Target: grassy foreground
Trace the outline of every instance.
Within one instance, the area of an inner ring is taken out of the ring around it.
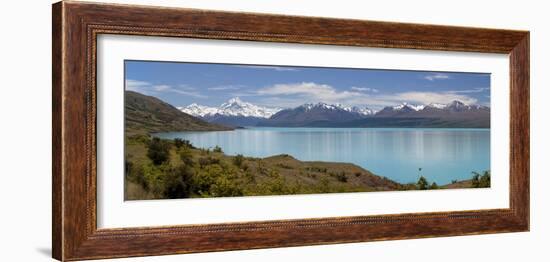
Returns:
[[[327,193],[386,191],[426,189],[481,187],[486,187],[490,184],[473,183],[473,180],[460,181],[444,186],[438,186],[434,183],[430,184],[425,178],[421,177],[417,183],[401,184],[374,174],[354,164],[344,163],[300,161],[289,155],[278,155],[265,158],[245,157],[241,155],[231,156],[224,154],[222,148],[206,149],[196,148],[186,140],[164,140],[143,135],[126,137],[126,147],[125,200],[134,200],[180,198],[219,197],[277,195]],[[478,183],[481,179],[481,175],[476,178]]]

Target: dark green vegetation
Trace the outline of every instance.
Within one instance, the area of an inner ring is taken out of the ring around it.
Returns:
[[[388,179],[377,176],[355,165],[344,163],[310,162],[299,161],[288,155],[279,155],[266,158],[253,158],[240,155],[232,156],[225,155],[220,147],[216,147],[212,150],[196,148],[187,141],[183,140],[163,140],[146,136],[126,137],[126,200],[174,198],[271,195],[373,191],[401,190],[401,185]]]
[[[182,112],[176,108],[154,97],[145,95],[131,91],[125,91],[125,132],[126,136],[140,134],[144,135],[148,133],[178,131],[213,131],[232,130],[232,128],[218,124],[210,123],[197,118]]]
[[[481,188],[490,187],[491,182],[490,171],[484,171],[483,174],[480,174],[476,172],[472,172],[474,175],[472,179],[472,187],[477,188]]]
[[[454,180],[449,184],[440,186],[433,182],[430,183],[424,176],[420,176],[416,183],[409,183],[400,185],[399,190],[421,190],[444,189],[448,189],[471,188],[490,188],[490,171],[484,171],[482,175],[476,172],[472,172],[473,176],[472,179],[464,180],[460,181]]]
[[[264,158],[254,158],[241,155],[229,156],[224,154],[222,148],[204,149],[194,147],[189,141],[179,139],[173,140],[164,140],[143,135],[126,137],[126,183],[125,200],[205,197],[220,197],[299,194],[409,190],[420,190],[452,188],[490,187],[490,173],[487,171],[482,174],[475,174],[472,180],[456,182],[442,187],[430,182],[424,177],[420,177],[417,183],[400,184],[386,178],[377,176],[362,168],[349,163],[313,162],[300,161],[288,155],[280,155]]]

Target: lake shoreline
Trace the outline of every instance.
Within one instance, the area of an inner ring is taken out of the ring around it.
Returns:
[[[295,127],[289,128],[247,127],[243,129],[236,129],[229,132],[193,131],[154,133],[153,136],[168,139],[181,138],[189,141],[201,148],[211,148],[217,145],[223,148],[226,153],[234,155],[240,154],[260,158],[283,154],[289,154],[302,161],[320,161],[346,163],[352,163],[401,183],[409,183],[415,181],[420,176],[424,176],[440,184],[447,184],[454,180],[465,180],[471,178],[471,173],[490,169],[490,129],[394,128],[313,128]]]
[[[414,183],[401,184],[385,177],[379,176],[366,169],[350,163],[329,162],[321,161],[301,161],[288,154],[277,155],[261,158],[225,154],[222,148],[207,149],[194,147],[191,143],[185,142],[178,147],[177,141],[155,139],[144,136],[126,137],[126,157],[125,200],[213,197],[281,195],[358,192],[371,192],[452,188],[467,188],[472,187],[462,181],[451,188],[447,185],[438,186],[427,180],[425,185]],[[149,155],[148,149],[153,141],[169,146],[168,157],[164,162],[155,164]]]

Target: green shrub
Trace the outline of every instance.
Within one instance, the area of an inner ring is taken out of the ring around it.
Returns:
[[[183,140],[180,138],[175,138],[174,141],[174,145],[177,146],[175,147],[179,149],[182,145],[183,147]]]
[[[200,168],[204,168],[206,166],[214,164],[220,164],[220,159],[213,157],[210,156],[206,157],[202,157],[198,160]]]
[[[428,189],[428,184],[429,186],[427,179],[425,177],[421,176],[416,184],[417,188],[417,189],[421,190],[425,190]]]
[[[126,178],[131,181],[135,183],[140,185],[143,189],[147,190],[148,188],[148,184],[145,178],[143,170],[143,167],[139,165],[135,165],[135,164],[131,162],[127,162]]]
[[[216,197],[227,197],[240,196],[244,195],[242,190],[239,186],[234,180],[230,180],[227,176],[218,176],[218,177],[215,181],[211,186],[209,192],[211,196]]]
[[[135,135],[127,136],[126,138],[126,142],[129,144],[147,144],[150,140],[150,136],[148,135],[138,134],[140,135]]]
[[[179,154],[181,161],[185,164],[189,166],[193,166],[194,165],[193,156],[191,151],[188,147],[184,147],[179,150]]]
[[[213,152],[218,153],[223,153],[222,149],[220,149],[222,148],[216,145],[213,149]]]
[[[164,178],[166,170],[169,166],[169,165],[165,163],[161,165],[155,165],[150,163],[148,164],[142,165],[141,172],[142,172],[141,179],[143,188],[147,190],[157,197],[163,196],[164,192]]]
[[[430,187],[430,189],[438,189],[439,188],[437,184],[434,182],[433,182]]]
[[[163,194],[165,198],[175,199],[176,198],[186,198],[190,196],[192,192],[193,188],[192,173],[192,169],[185,164],[182,164],[175,168],[170,168],[166,170],[163,179]]]
[[[155,165],[159,165],[165,162],[169,159],[169,156],[170,144],[166,141],[159,138],[155,137],[149,143],[147,154],[147,155],[152,161]]]
[[[241,168],[242,165],[244,161],[244,156],[241,154],[236,155],[233,159],[233,164],[238,167]]]
[[[204,197],[210,196],[210,188],[215,182],[218,176],[222,175],[222,170],[221,166],[217,165],[206,165],[198,171],[193,178],[195,187],[195,193]],[[200,163],[200,158],[199,161]]]
[[[174,144],[178,149],[182,147],[185,147],[191,149],[195,149],[195,147],[191,144],[189,140],[185,140],[180,138],[175,138],[174,140]]]
[[[328,177],[322,177],[318,183],[317,186],[316,191],[320,193],[328,193],[330,192],[329,181],[327,178]]]
[[[346,183],[348,179],[345,173],[346,172],[342,172],[335,175],[335,176],[338,181],[344,183]]]
[[[480,174],[476,172],[472,172],[473,175],[472,180],[472,187],[477,188],[485,188],[490,187],[491,181],[490,175],[490,171],[484,171],[483,174]]]
[[[195,193],[204,197],[218,197],[243,196],[243,190],[241,185],[237,179],[236,173],[234,169],[224,167],[219,164],[210,164],[199,170],[197,174],[193,177],[194,181],[194,187]]]
[[[481,176],[480,181],[480,187],[490,187],[491,183],[491,179],[490,172],[488,171],[484,171],[484,174]]]

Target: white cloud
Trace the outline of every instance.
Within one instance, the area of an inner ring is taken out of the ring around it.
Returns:
[[[296,68],[290,67],[274,66],[270,66],[252,65],[236,65],[235,67],[241,68],[260,69],[265,69],[279,71],[300,71]]]
[[[150,86],[150,83],[142,81],[127,79],[125,82],[126,88],[127,90],[139,92],[144,90],[141,89],[144,89]]]
[[[444,103],[449,103],[455,100],[461,101],[467,104],[475,104],[478,100],[465,94],[448,92],[425,92],[415,91],[401,92],[389,94],[369,93],[344,90],[340,91],[329,85],[310,82],[305,82],[301,83],[277,84],[257,90],[257,95],[261,96],[260,101],[262,104],[274,106],[289,107],[296,106],[305,103],[314,103],[318,102],[335,103],[340,103],[346,105],[357,105],[368,106],[377,109],[387,106],[391,106],[405,102],[417,104]]]
[[[336,89],[329,85],[313,83],[314,82],[301,82],[303,83],[282,84],[278,84],[258,90],[257,93],[261,95],[296,95],[301,96],[305,98],[310,98],[322,102],[336,102],[342,100],[348,99],[361,94],[357,92],[343,91],[337,91]]]
[[[216,91],[233,90],[238,90],[245,86],[242,85],[221,85],[223,86],[218,86],[206,88],[209,90]]]
[[[175,88],[170,85],[162,84],[156,85],[149,82],[137,80],[127,79],[125,82],[126,86],[126,90],[128,90],[150,95],[150,94],[168,92],[176,93],[177,94],[191,96],[199,98],[207,98],[198,92],[192,91],[188,91],[191,90],[184,85],[179,86],[182,88]]]
[[[446,91],[449,93],[479,93],[490,89],[487,87],[483,87],[485,88],[477,88],[462,90],[456,90]]]
[[[151,87],[156,91],[160,92],[167,91],[171,90],[171,86],[167,85],[155,85]]]
[[[427,75],[423,78],[430,81],[441,80],[445,80],[450,78],[450,76],[446,74],[440,73],[436,73],[428,75]]]
[[[422,92],[412,91],[410,92],[403,92],[385,96],[380,97],[381,99],[386,100],[398,102],[405,102],[421,104],[439,103],[446,104],[456,100],[460,101],[466,104],[475,104],[477,101],[477,99],[464,95],[452,93],[445,92],[441,93],[433,92]]]
[[[350,88],[351,90],[363,92],[369,92],[378,93],[379,91],[379,90],[375,88],[363,87],[356,87],[354,86]]]
[[[185,84],[182,84],[178,86],[178,89],[191,91],[192,90],[196,90],[196,88],[191,86],[189,86]]]

